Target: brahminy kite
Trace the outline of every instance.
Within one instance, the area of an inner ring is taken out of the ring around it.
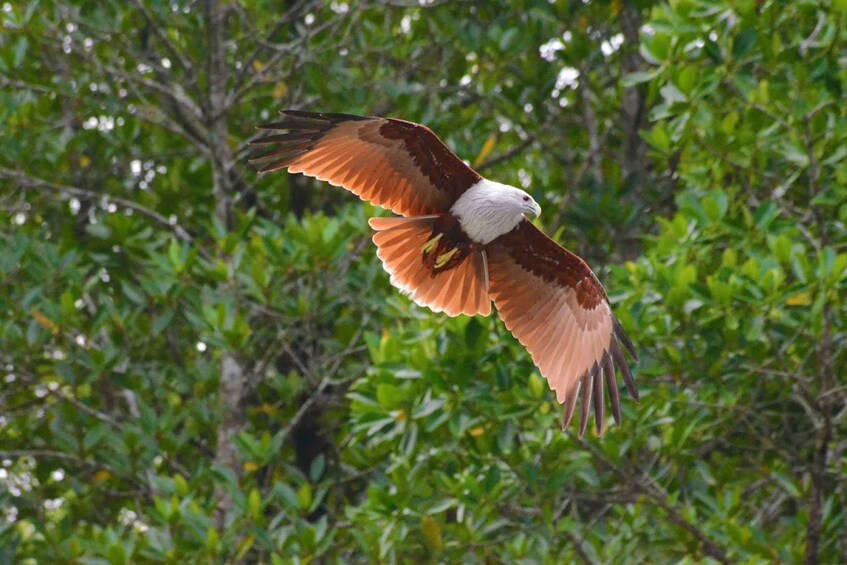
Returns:
[[[377,254],[394,285],[418,304],[448,315],[490,315],[492,300],[507,328],[524,345],[560,403],[564,404],[562,428],[567,429],[579,397],[582,401],[579,436],[584,436],[593,399],[596,431],[602,434],[604,421],[604,378],[615,422],[620,426],[620,402],[614,367],[618,368],[631,398],[640,399],[622,347],[637,361],[637,353],[612,311],[606,292],[587,264],[536,228],[525,215],[539,216],[541,209],[528,192],[484,178],[455,155],[428,127],[398,119],[285,110],[280,121],[259,128],[279,132],[256,139],[252,143],[273,146],[273,150],[252,160],[265,164],[261,173],[285,169],[292,173],[301,173],[346,189],[365,200],[403,216],[370,218]]]

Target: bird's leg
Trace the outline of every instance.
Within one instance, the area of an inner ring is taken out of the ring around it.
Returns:
[[[451,214],[445,214],[435,222],[430,236],[422,248],[422,263],[429,268],[433,276],[456,267],[466,258],[473,248],[474,244],[465,233],[456,217]]]

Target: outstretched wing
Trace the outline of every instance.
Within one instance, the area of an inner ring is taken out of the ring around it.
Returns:
[[[515,229],[492,242],[488,249],[491,296],[505,325],[528,350],[540,371],[556,394],[559,403],[564,403],[563,430],[570,423],[578,398],[582,399],[579,435],[584,435],[593,400],[597,433],[602,433],[604,418],[604,376],[615,421],[620,425],[620,403],[615,373],[616,365],[631,396],[638,401],[639,396],[621,345],[637,360],[636,352],[613,314],[604,290],[586,263],[548,237],[527,220],[523,220]]]
[[[274,146],[273,150],[251,160],[265,164],[261,173],[287,168],[290,173],[301,173],[349,190],[365,200],[404,216],[434,215],[446,212],[464,191],[481,180],[481,176],[464,163],[425,126],[400,120],[375,117],[362,117],[342,114],[284,111],[282,121],[261,126],[260,129],[283,132],[256,139],[250,143]]]

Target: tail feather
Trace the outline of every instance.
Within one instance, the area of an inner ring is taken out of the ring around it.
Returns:
[[[437,312],[444,312],[450,316],[483,314],[490,315],[491,303],[487,288],[488,275],[485,269],[485,262],[480,251],[474,251],[457,266],[433,275],[430,267],[425,265],[422,259],[423,248],[429,239],[438,216],[423,216],[408,218],[370,218],[369,225],[378,232],[372,237],[377,249],[377,255],[390,275],[392,284],[409,295],[412,300]]]
[[[482,254],[475,254],[467,259],[475,263],[474,268],[483,273],[483,277],[466,277],[463,282],[463,286],[462,295],[473,296],[480,298],[484,298],[485,303],[477,302],[471,307],[478,308],[485,308],[490,309],[487,286],[487,274]]]

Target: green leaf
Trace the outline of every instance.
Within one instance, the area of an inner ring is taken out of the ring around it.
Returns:
[[[712,191],[702,200],[702,209],[707,218],[713,222],[720,220],[726,214],[728,207],[728,199],[726,194],[720,191]]]
[[[318,482],[323,474],[325,463],[325,458],[324,454],[319,454],[312,462],[310,465],[309,476],[312,482]]]
[[[771,472],[770,476],[786,493],[795,498],[799,499],[802,495],[801,491],[795,483],[793,479],[779,472]]]
[[[647,140],[653,147],[663,152],[669,152],[670,148],[670,139],[664,125],[660,123],[653,127]]]
[[[782,155],[789,161],[803,168],[809,167],[809,156],[805,149],[800,145],[792,140],[784,139],[781,148]]]
[[[13,68],[20,68],[23,64],[24,60],[26,57],[29,45],[28,37],[24,36],[14,43],[13,52],[14,53],[13,64]]]
[[[838,163],[844,159],[847,155],[847,144],[841,144],[835,148],[832,152],[821,161],[822,164],[828,166],[832,166]]]
[[[756,30],[746,29],[740,32],[733,42],[733,58],[736,59],[740,58],[752,51],[757,39],[757,34]]]
[[[727,135],[732,135],[735,131],[736,126],[739,121],[739,113],[733,111],[726,114],[722,120],[720,125],[721,131]]]
[[[534,372],[532,372],[529,377],[528,382],[529,389],[532,397],[538,399],[542,398],[545,393],[547,387],[545,381],[541,378]]]
[[[173,479],[176,490],[177,495],[181,497],[187,496],[189,491],[189,487],[187,482],[183,476],[179,474],[173,474]]]
[[[405,390],[403,388],[390,384],[385,383],[378,385],[376,397],[380,405],[388,409],[392,409],[401,405],[404,403],[407,397]]]
[[[181,246],[175,238],[170,241],[168,248],[168,257],[170,262],[174,269],[178,273],[182,271],[183,264],[182,257],[182,253]]]
[[[653,36],[643,42],[646,47],[649,54],[652,59],[657,62],[665,61],[669,56],[671,41],[671,37],[664,33],[655,33]]]
[[[237,549],[235,556],[235,560],[238,561],[242,560],[250,550],[255,542],[255,535],[246,535],[242,540]]]
[[[675,86],[671,84],[667,84],[661,88],[660,91],[666,103],[669,107],[676,103],[687,102],[687,96]]]
[[[109,546],[108,553],[108,560],[111,565],[123,565],[128,563],[128,557],[124,548],[122,544],[113,544]]]
[[[621,85],[625,88],[629,88],[652,80],[657,76],[657,72],[650,72],[638,71],[623,76],[621,80]]]
[[[287,506],[295,509],[299,507],[298,496],[292,488],[283,483],[278,483],[273,487],[273,491],[279,495]]]
[[[791,242],[787,236],[783,235],[768,237],[769,246],[775,257],[782,263],[786,263],[790,260],[792,253],[792,249]]]
[[[465,327],[465,343],[468,349],[474,349],[482,336],[483,330],[482,324],[475,317],[470,319]]]
[[[209,550],[213,551],[217,549],[220,543],[220,537],[216,529],[210,526],[206,531],[206,540],[205,547]]]
[[[424,515],[421,519],[421,532],[427,545],[433,552],[440,553],[443,548],[443,541],[441,533],[441,529],[437,521],[430,516]]]
[[[100,239],[107,239],[111,237],[111,229],[103,223],[88,223],[85,228],[86,232],[93,237]]]
[[[250,519],[254,521],[258,520],[261,515],[261,508],[262,506],[260,492],[255,488],[251,489],[247,498],[247,514]]]
[[[312,503],[312,486],[308,483],[303,483],[298,489],[296,493],[297,504],[300,509],[304,511],[309,509]]]
[[[86,451],[91,451],[94,447],[100,443],[109,431],[106,424],[100,423],[89,428],[86,432],[83,439],[83,446]]]
[[[697,68],[693,66],[687,66],[680,71],[677,83],[680,91],[686,95],[690,94],[693,90],[697,80],[698,74]]]
[[[771,223],[780,213],[778,205],[772,201],[767,201],[758,208],[754,214],[754,219],[756,228],[761,231],[765,231]]]

